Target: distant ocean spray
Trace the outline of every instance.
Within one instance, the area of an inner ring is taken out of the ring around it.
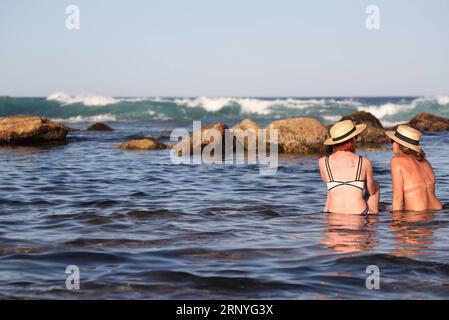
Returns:
[[[123,121],[134,121],[150,119],[157,120],[195,120],[216,118],[223,119],[237,119],[245,117],[250,117],[254,119],[270,119],[294,117],[310,117],[317,118],[326,124],[338,121],[340,117],[356,111],[366,111],[370,112],[380,119],[384,126],[388,126],[407,121],[417,113],[422,112],[428,112],[445,117],[449,117],[449,96],[417,97],[317,97],[310,98],[282,97],[261,98],[257,97],[222,97],[150,98],[110,97],[98,95],[79,95],[73,96],[59,91],[46,97],[25,98],[4,96],[0,98],[0,115],[22,114],[39,115],[66,122]]]

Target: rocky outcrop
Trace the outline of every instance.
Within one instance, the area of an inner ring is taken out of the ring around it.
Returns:
[[[259,131],[259,126],[255,122],[250,119],[245,119],[233,127],[231,129],[234,135],[234,151],[236,148],[236,143],[243,143],[243,149],[248,151],[248,139],[251,139],[251,143],[255,143],[256,150],[258,149]]]
[[[55,141],[64,141],[70,129],[61,124],[50,120],[44,117],[21,115],[15,115],[13,116],[0,117],[0,144],[28,144]]]
[[[183,145],[183,143],[189,143],[190,154],[193,154],[193,149],[199,149],[203,150],[207,145],[214,141],[211,135],[213,133],[209,130],[216,130],[219,132],[223,150],[222,150],[224,155],[224,150],[225,146],[224,142],[225,136],[225,130],[229,128],[223,123],[215,123],[190,134],[189,138],[183,142],[176,144],[172,146],[180,156],[183,155],[182,152],[183,149],[187,149],[187,146]]]
[[[164,144],[152,138],[144,138],[142,139],[136,139],[128,141],[125,142],[118,145],[114,146],[121,149],[140,150],[145,150],[164,149],[168,147]]]
[[[113,131],[113,129],[106,124],[104,123],[94,123],[94,124],[90,126],[87,130],[88,131]]]
[[[449,131],[449,119],[444,118],[427,113],[423,112],[416,115],[410,120],[408,125],[422,132],[432,132]]]
[[[327,134],[327,129],[318,120],[309,118],[290,118],[292,119],[278,120],[273,122],[268,125],[266,129],[267,131],[267,141],[269,141],[273,129],[278,129],[278,151],[284,153],[307,154],[320,154],[324,153],[326,148],[323,144]]]
[[[389,142],[389,138],[385,135],[385,131],[381,123],[375,116],[368,112],[363,111],[359,111],[342,118],[340,121],[345,120],[352,120],[356,125],[361,124],[366,124],[367,128],[359,135],[357,146],[366,149],[374,150],[381,147],[385,144]]]

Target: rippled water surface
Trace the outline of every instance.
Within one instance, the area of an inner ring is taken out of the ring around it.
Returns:
[[[168,150],[145,152],[120,150],[112,147],[116,143],[141,135],[167,136],[170,129],[189,124],[166,122],[113,123],[114,132],[94,132],[80,131],[69,133],[69,143],[58,146],[34,148],[30,147],[0,148],[1,173],[0,198],[0,298],[69,298],[217,299],[221,298],[312,299],[366,298],[370,299],[449,298],[449,181],[447,173],[449,160],[445,146],[449,146],[449,133],[425,135],[423,142],[438,179],[437,192],[446,209],[440,212],[392,214],[385,210],[391,202],[389,163],[391,152],[361,152],[373,161],[376,178],[381,182],[383,211],[379,215],[367,217],[331,215],[321,213],[326,191],[321,181],[315,158],[281,157],[279,163],[278,174],[271,176],[260,176],[257,165],[175,165],[170,162]],[[81,290],[74,292],[66,289],[67,265],[79,266],[81,274]],[[366,269],[370,264],[380,267],[381,290],[369,290],[365,288]],[[81,129],[88,124],[76,124]]]

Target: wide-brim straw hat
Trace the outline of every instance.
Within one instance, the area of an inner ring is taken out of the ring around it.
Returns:
[[[331,137],[324,141],[324,145],[332,145],[339,144],[351,139],[359,134],[367,128],[365,124],[356,125],[350,120],[345,120],[336,123],[331,127],[330,132]]]
[[[408,126],[404,125],[399,125],[395,132],[387,131],[386,134],[389,138],[401,145],[417,152],[421,153],[423,150],[421,146],[420,147],[421,134],[420,132]]]

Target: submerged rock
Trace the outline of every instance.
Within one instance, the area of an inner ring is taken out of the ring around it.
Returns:
[[[166,145],[152,138],[144,138],[142,139],[136,139],[128,141],[125,142],[114,146],[121,149],[140,150],[147,150],[162,149],[166,149],[167,147]]]
[[[21,115],[16,115],[12,116],[0,117],[0,144],[21,144],[38,143],[54,141],[64,141],[70,129],[61,124],[50,120],[44,117]]]
[[[412,118],[409,122],[409,126],[410,126],[420,131],[425,132],[432,132],[449,131],[449,119],[444,118],[427,113],[423,112],[424,113],[419,113]]]
[[[367,128],[361,133],[357,139],[358,146],[364,149],[375,150],[382,147],[385,144],[389,142],[389,138],[385,135],[385,131],[381,123],[375,116],[368,112],[363,111],[359,111],[342,118],[340,121],[345,120],[352,120],[356,125],[361,124],[366,124]]]
[[[318,120],[309,118],[290,118],[292,119],[278,120],[273,122],[268,125],[266,129],[267,131],[267,140],[268,142],[273,128],[278,130],[278,142],[279,152],[285,153],[308,154],[319,154],[324,153],[326,149],[323,143],[326,137],[327,133],[326,127],[321,124]]]
[[[113,129],[106,124],[104,123],[94,123],[94,124],[90,126],[87,130],[88,131],[113,131]]]

